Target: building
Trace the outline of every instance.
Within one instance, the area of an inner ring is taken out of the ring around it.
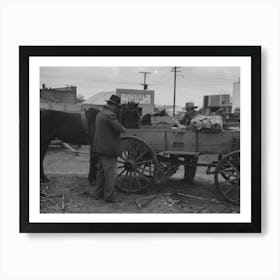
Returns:
[[[72,104],[76,103],[76,96],[77,90],[76,86],[70,86],[59,88],[49,88],[45,87],[45,84],[43,84],[41,89],[40,90],[40,102],[43,103],[63,103]]]
[[[106,100],[109,100],[111,96],[111,95],[115,95],[117,93],[114,91],[104,91],[96,94],[91,97],[83,102],[82,103],[82,108],[85,109],[92,107],[99,108],[97,109],[102,109],[104,105],[108,104],[107,103]]]
[[[203,113],[208,115],[222,108],[226,114],[231,113],[232,109],[231,96],[228,94],[222,94],[220,95],[210,95],[204,96],[203,101]]]
[[[143,108],[142,109],[142,115],[154,113],[155,108],[154,101],[154,91],[150,90],[146,90],[124,89],[116,89],[116,91],[106,91],[100,92],[94,95],[82,103],[82,108],[87,109],[85,108],[93,107],[101,109],[105,104],[107,104],[106,100],[110,99],[111,95],[116,95],[120,97],[121,99],[121,103],[125,103],[132,102],[139,103],[139,107]]]
[[[120,97],[121,99],[121,103],[125,103],[132,102],[139,103],[139,107],[143,108],[142,109],[142,115],[155,113],[154,112],[155,108],[154,101],[154,91],[152,90],[146,90],[126,89],[116,89],[116,95]]]
[[[235,109],[238,108],[240,109],[240,78],[238,82],[234,82],[233,84],[233,88],[232,105],[232,112],[235,112]]]

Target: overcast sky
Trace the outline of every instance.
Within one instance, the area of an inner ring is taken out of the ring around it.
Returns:
[[[158,67],[153,67],[41,67],[40,76],[41,87],[44,82],[47,87],[63,87],[67,85],[77,86],[77,95],[83,95],[86,99],[101,91],[111,91],[117,88],[121,88],[142,89],[143,77],[139,72],[144,71],[152,72],[147,77],[147,81],[150,89],[155,91],[155,104],[160,105],[169,105],[173,104],[174,83],[174,73],[170,72],[173,66],[167,67]],[[240,76],[240,71],[239,67],[181,67],[177,78],[176,101],[176,105],[184,106],[185,102],[194,102],[197,106],[202,106],[203,98],[204,95],[222,94],[232,94],[233,82],[238,81]]]

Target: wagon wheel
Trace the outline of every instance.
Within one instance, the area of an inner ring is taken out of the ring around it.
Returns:
[[[240,152],[239,150],[230,153],[226,155],[219,161],[215,170],[215,174],[214,176],[216,185],[223,196],[230,202],[234,204],[240,204]]]
[[[116,188],[124,192],[129,193],[135,193],[140,192],[147,188],[153,183],[157,173],[157,160],[155,155],[150,145],[146,143],[143,139],[133,136],[126,136],[121,139],[122,149],[122,155],[118,157],[118,166]]]
[[[218,157],[218,159],[216,163],[217,163],[223,158],[223,154],[219,154]],[[226,180],[227,178],[226,174],[222,173],[221,172],[221,176]]]

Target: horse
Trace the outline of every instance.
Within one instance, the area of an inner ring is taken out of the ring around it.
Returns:
[[[95,108],[90,108],[84,112],[84,121],[81,113],[69,113],[60,111],[50,110],[40,110],[40,178],[41,182],[48,182],[48,180],[44,173],[43,165],[43,161],[48,147],[52,140],[57,139],[67,143],[78,145],[90,145],[92,152],[92,147],[94,135],[95,127],[95,120],[99,110]],[[90,167],[88,179],[92,181],[96,175],[95,168],[94,168],[97,159],[93,156],[91,151],[90,162]]]
[[[96,117],[99,112],[99,109],[94,108],[90,108],[81,113],[73,113],[51,110],[40,110],[40,182],[49,182],[44,173],[43,163],[48,147],[52,140],[58,139],[64,142],[76,145],[90,145],[90,166],[88,176],[89,182],[93,182],[96,177],[96,170],[97,158],[93,151],[93,142],[95,130],[95,121]],[[125,128],[139,128],[139,118],[140,120],[138,104],[123,104],[118,116]]]
[[[142,108],[138,106],[139,104],[140,103],[129,102],[128,103],[122,104],[120,106],[119,116],[119,120],[125,127],[126,128],[139,128],[139,125],[140,117],[142,113]]]
[[[168,114],[165,109],[162,110],[153,114],[146,114],[142,117],[141,122],[140,120],[141,125],[146,126],[150,126],[152,124],[151,119],[152,116],[168,116]]]

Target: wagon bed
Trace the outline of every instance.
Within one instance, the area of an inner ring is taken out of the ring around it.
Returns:
[[[139,129],[127,129],[125,134],[122,138],[122,154],[118,159],[118,173],[117,188],[128,193],[132,193],[142,191],[147,188],[152,184],[158,184],[170,178],[178,169],[181,164],[185,169],[185,174],[184,179],[190,183],[194,180],[197,166],[203,166],[207,167],[206,173],[214,175],[215,184],[228,201],[238,204],[240,197],[240,165],[239,160],[240,156],[239,147],[240,132],[238,128],[230,130],[209,130],[199,131],[188,128],[186,129],[176,129],[169,127],[143,127]],[[217,160],[209,163],[198,163],[199,156],[204,154],[217,154]]]
[[[232,130],[210,131],[198,131],[190,129],[183,130],[168,128],[143,128],[139,129],[127,129],[125,136],[135,136],[140,138],[146,141],[152,148],[155,153],[166,151],[197,152],[200,154],[226,154],[232,151],[238,145],[240,132],[238,129]]]

